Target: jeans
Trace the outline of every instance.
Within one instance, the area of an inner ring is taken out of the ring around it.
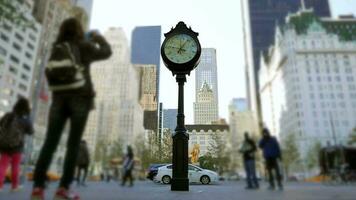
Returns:
[[[54,96],[52,104],[50,108],[48,128],[45,141],[43,145],[35,168],[34,177],[34,187],[45,188],[46,173],[51,163],[53,155],[57,147],[67,120],[69,119],[70,123],[70,129],[67,144],[67,150],[65,155],[63,173],[60,182],[60,187],[68,189],[73,180],[75,171],[76,162],[79,150],[81,140],[90,110],[94,99],[82,96]]]
[[[277,159],[278,158],[267,158],[266,161],[267,169],[269,177],[270,187],[273,188],[275,187],[273,171],[274,170],[276,174],[277,182],[279,187],[282,187],[282,177],[279,165]]]
[[[258,181],[256,176],[256,172],[255,161],[254,159],[250,159],[248,160],[244,160],[244,163],[246,174],[247,187],[250,188],[258,188],[259,186]]]
[[[124,173],[122,181],[122,184],[120,185],[124,186],[127,180],[128,178],[130,182],[130,186],[133,186],[133,181],[132,170],[125,170]]]
[[[11,175],[12,189],[14,189],[18,187],[19,183],[20,164],[21,160],[21,154],[20,152],[18,153],[10,153],[12,154],[5,153],[1,153],[0,164],[0,188],[3,188],[4,183],[6,175],[6,171],[11,160]]]
[[[88,167],[90,166],[86,165],[79,165],[81,166],[77,166],[77,181],[78,185],[83,184],[85,184],[86,176],[87,178]],[[81,178],[81,173],[82,169],[84,172],[82,180]]]

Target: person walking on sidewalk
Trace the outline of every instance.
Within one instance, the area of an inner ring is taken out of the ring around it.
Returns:
[[[34,133],[32,124],[30,120],[30,108],[29,103],[27,99],[20,97],[14,106],[12,112],[7,113],[1,118],[0,123],[0,151],[1,155],[0,162],[0,192],[3,188],[4,182],[6,175],[6,171],[8,167],[9,163],[11,163],[11,185],[12,191],[17,191],[20,189],[19,184],[20,162],[21,163],[22,152],[24,148],[25,140],[25,134],[30,135]]]
[[[123,175],[122,184],[120,185],[124,186],[128,178],[130,181],[130,185],[132,188],[133,184],[133,180],[132,171],[134,167],[134,156],[133,151],[130,145],[129,147],[128,145],[127,149],[127,153],[124,160],[123,167]]]
[[[282,190],[283,188],[282,181],[282,177],[279,165],[279,161],[277,161],[282,159],[282,157],[280,147],[278,142],[276,138],[270,135],[269,129],[265,128],[264,128],[262,132],[263,136],[260,142],[259,141],[259,146],[263,151],[263,155],[265,159],[267,171],[268,171],[269,181],[270,184],[269,189],[273,190],[275,189],[275,185],[273,171],[275,171],[277,180],[278,187]]]
[[[255,142],[249,136],[248,132],[245,132],[244,136],[244,140],[240,149],[240,151],[243,155],[244,166],[245,168],[247,185],[246,189],[257,189],[259,188],[259,184],[256,175],[255,156],[255,155],[257,148]]]
[[[64,161],[63,173],[59,183],[59,186],[55,194],[55,199],[80,199],[79,195],[75,194],[70,191],[70,186],[74,178],[76,162],[78,155],[81,140],[90,110],[94,107],[93,103],[95,94],[90,74],[90,64],[95,61],[102,60],[109,58],[112,52],[110,46],[106,41],[103,36],[95,32],[90,33],[90,40],[85,40],[84,34],[82,26],[78,20],[74,18],[69,18],[61,24],[59,33],[57,39],[54,44],[50,58],[45,70],[49,88],[52,92],[52,103],[50,107],[48,124],[46,137],[37,161],[34,172],[34,183],[33,190],[31,195],[32,199],[40,200],[44,199],[44,190],[46,177],[46,173],[50,165],[54,153],[59,143],[64,128],[67,121],[71,123],[67,143],[67,148]]]
[[[86,141],[84,140],[82,140],[80,144],[80,147],[77,160],[77,185],[80,186],[86,186],[85,182],[87,177],[88,169],[90,163],[90,159],[89,152]],[[81,178],[81,171],[83,171],[83,178]]]

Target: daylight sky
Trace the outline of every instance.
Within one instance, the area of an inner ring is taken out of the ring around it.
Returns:
[[[98,29],[103,33],[110,27],[122,27],[125,31],[127,37],[130,42],[131,36],[131,32],[135,26],[161,25],[163,33],[168,32],[172,26],[175,26],[178,21],[184,21],[187,25],[191,26],[194,31],[199,32],[199,39],[203,48],[217,48],[217,54],[218,79],[219,101],[219,113],[220,117],[228,119],[228,105],[233,97],[246,97],[244,70],[244,57],[242,35],[242,26],[241,17],[240,0],[94,0],[91,24],[91,29]],[[164,109],[177,107],[177,91],[177,84],[169,71],[162,62],[161,67],[160,101],[164,103]],[[195,89],[194,72],[187,80],[185,88],[185,106],[186,124],[193,124],[193,103],[195,100]],[[356,0],[330,0],[333,16],[352,13],[356,16]]]

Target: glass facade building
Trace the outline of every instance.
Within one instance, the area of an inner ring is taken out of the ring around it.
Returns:
[[[134,64],[148,64],[157,66],[156,72],[157,82],[156,86],[157,88],[157,102],[159,102],[159,90],[160,60],[160,56],[161,34],[161,26],[141,26],[135,28],[132,33],[131,44],[131,62]]]

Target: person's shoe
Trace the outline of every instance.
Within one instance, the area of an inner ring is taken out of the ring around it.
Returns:
[[[245,189],[250,190],[254,188],[250,186],[246,186]]]
[[[31,195],[31,200],[44,200],[44,189],[42,188],[34,188]]]
[[[283,185],[279,185],[279,190],[282,191],[284,190]]]
[[[268,190],[275,190],[275,187],[274,186],[270,186],[269,185]]]
[[[56,192],[54,199],[55,200],[80,200],[80,199],[79,195],[74,193],[67,189],[63,188],[59,188]]]

